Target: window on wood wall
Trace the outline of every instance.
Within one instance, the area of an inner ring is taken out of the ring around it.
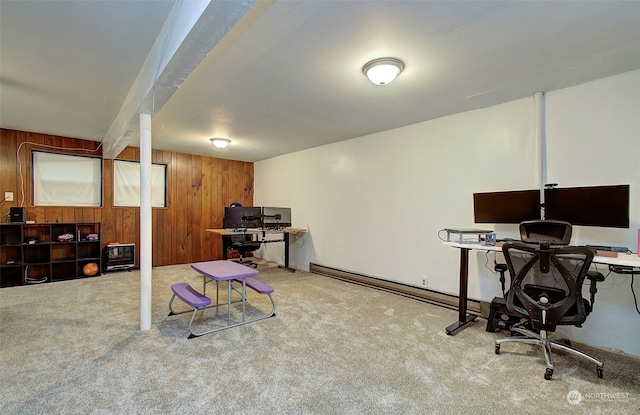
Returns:
[[[140,207],[140,164],[136,162],[114,160],[114,206],[119,207]],[[152,207],[166,207],[166,165],[156,164],[152,164],[151,169],[151,201]]]
[[[33,202],[34,206],[85,206],[97,207],[101,206],[102,185],[102,158],[34,151],[32,153]]]

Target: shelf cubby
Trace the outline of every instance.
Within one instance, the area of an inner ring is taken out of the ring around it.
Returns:
[[[91,263],[95,263],[99,267],[99,263],[97,260],[93,259],[84,259],[86,260],[81,260],[77,261],[77,275],[83,277],[83,278],[99,276],[100,274],[100,270],[98,267],[97,273],[94,275],[85,275],[84,272],[84,266]]]
[[[0,287],[7,287],[18,286],[23,284],[23,279],[22,266],[4,266],[0,271]]]
[[[76,260],[76,252],[77,248],[75,243],[51,243],[51,262],[65,261]]]
[[[42,283],[50,281],[51,272],[50,268],[50,264],[46,263],[42,263],[38,264],[33,264],[25,265],[24,272],[24,284],[35,284]]]
[[[22,245],[22,234],[23,236],[22,227],[20,224],[3,224],[0,227],[0,246],[13,245]]]
[[[99,260],[101,256],[101,252],[100,245],[95,243],[92,241],[82,241],[77,244],[77,259],[80,260],[86,259]]]
[[[65,280],[74,279],[78,276],[76,268],[76,261],[70,261],[68,262],[59,262],[51,264],[51,271],[52,281],[60,281]]]
[[[0,246],[0,265],[20,265],[22,262],[22,249],[21,245],[7,245],[5,246]]]
[[[47,224],[25,224],[23,234],[23,243],[27,244],[31,244],[50,243],[50,226]]]
[[[57,223],[51,225],[51,237],[50,242],[58,242],[60,236],[68,234],[73,238],[67,241],[75,241],[77,233],[76,228],[76,224],[70,223]]]
[[[24,245],[23,250],[23,255],[24,263],[27,264],[48,263],[51,259],[50,254],[50,244],[34,243],[35,244]]]

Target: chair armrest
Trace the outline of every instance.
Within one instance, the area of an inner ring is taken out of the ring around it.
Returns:
[[[601,273],[597,271],[589,271],[586,276],[590,281],[595,282],[603,282],[605,279],[604,275]]]
[[[508,270],[507,264],[501,263],[496,263],[494,267],[494,270],[500,274],[500,280],[502,288],[503,297],[506,298],[506,289],[505,285],[506,283],[505,274]]]
[[[605,278],[603,274],[597,271],[588,271],[586,278],[590,280],[590,302],[592,308],[595,301],[595,296],[597,292],[596,283],[599,282],[603,282]]]

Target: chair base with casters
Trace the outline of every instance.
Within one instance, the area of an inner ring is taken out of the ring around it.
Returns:
[[[551,348],[555,349],[562,350],[571,354],[585,359],[595,364],[597,377],[602,379],[604,372],[604,363],[570,346],[569,342],[564,339],[563,344],[552,340],[547,337],[547,332],[543,330],[538,334],[530,330],[525,329],[518,326],[513,326],[510,331],[521,335],[502,339],[495,340],[495,353],[499,354],[501,349],[501,345],[507,343],[525,343],[539,346],[542,350],[546,361],[547,367],[544,374],[544,379],[551,380],[554,370],[553,361],[551,353]]]
[[[239,260],[234,260],[234,262],[238,262],[240,264],[256,269],[258,265],[258,264],[250,260],[245,260],[237,259]]]
[[[249,259],[247,259],[241,254],[239,258],[231,259],[233,261],[249,267],[251,267],[255,269],[257,268],[258,264]]]

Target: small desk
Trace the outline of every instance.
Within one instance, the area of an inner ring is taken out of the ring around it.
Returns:
[[[478,317],[474,315],[467,314],[467,303],[468,297],[467,293],[468,285],[468,269],[469,251],[476,250],[502,252],[502,245],[487,246],[473,243],[442,242],[444,245],[460,249],[459,291],[459,315],[457,321],[446,327],[446,333],[449,335],[455,335]],[[620,254],[616,257],[594,256],[592,263],[595,264],[614,265],[634,267],[640,267],[640,257],[634,254]]]
[[[283,228],[279,229],[261,228],[248,228],[240,230],[224,229],[206,229],[207,232],[215,233],[221,235],[222,239],[222,245],[223,252],[222,254],[223,260],[227,260],[227,253],[229,246],[229,240],[228,236],[237,235],[255,235],[258,237],[261,235],[265,236],[267,234],[282,234],[284,239],[272,240],[256,240],[256,242],[263,243],[269,243],[284,242],[284,264],[283,268],[291,272],[295,272],[295,269],[289,267],[289,254],[290,234],[305,233],[308,231],[302,228]]]
[[[230,261],[209,261],[207,262],[201,262],[190,264],[193,269],[204,276],[205,280],[205,287],[207,282],[216,281],[216,285],[221,281],[227,281],[228,287],[227,312],[227,326],[211,331],[214,331],[237,326],[245,323],[246,289],[246,278],[255,276],[259,273],[255,269]],[[231,324],[231,299],[233,288],[232,284],[233,280],[242,280],[242,286],[240,293],[242,305],[242,322]],[[210,281],[206,281],[207,277]]]

